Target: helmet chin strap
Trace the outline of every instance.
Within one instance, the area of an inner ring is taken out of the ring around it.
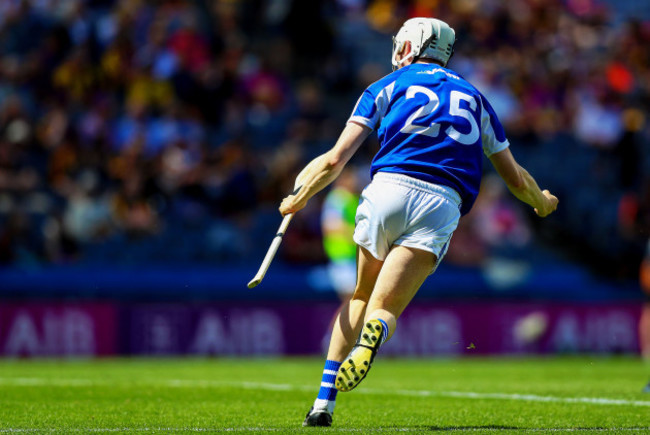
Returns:
[[[403,66],[403,63],[412,58],[414,58],[414,53],[412,48],[411,47],[410,52],[410,53],[402,58],[401,60],[397,61],[397,65],[395,66],[394,64],[393,69],[394,72],[396,70]],[[400,48],[400,52],[403,47],[404,43],[402,43],[402,48]],[[396,53],[396,57],[397,55],[399,53]]]
[[[414,54],[412,49],[411,52],[400,60],[398,63],[398,65],[401,65],[406,61],[412,58],[414,58]]]

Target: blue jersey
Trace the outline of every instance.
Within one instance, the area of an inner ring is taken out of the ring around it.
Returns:
[[[432,183],[444,185],[455,189],[462,198],[461,214],[466,214],[471,209],[479,190],[482,173],[482,152],[488,156],[503,150],[509,146],[503,128],[490,104],[478,90],[451,70],[432,64],[418,63],[403,67],[369,86],[358,101],[348,122],[355,122],[377,130],[381,148],[373,159],[371,170],[373,176],[378,171],[400,173]]]

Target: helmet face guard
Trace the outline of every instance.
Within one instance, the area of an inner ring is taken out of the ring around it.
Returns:
[[[404,62],[411,58],[415,60],[422,58],[426,58],[436,60],[446,66],[453,53],[453,47],[455,40],[455,32],[448,24],[440,20],[429,18],[414,18],[406,21],[393,40],[393,49],[391,62],[393,66],[393,70],[400,68]],[[402,50],[407,40],[411,45],[411,52],[398,61],[397,56]]]

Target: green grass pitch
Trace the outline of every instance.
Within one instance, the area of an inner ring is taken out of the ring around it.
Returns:
[[[172,433],[225,431],[240,432],[353,432],[357,433],[388,432],[430,433],[440,431],[497,432],[511,433],[557,431],[640,433],[650,431],[650,395],[641,391],[650,378],[650,366],[634,358],[575,357],[571,358],[539,358],[383,359],[379,356],[366,379],[355,391],[338,394],[333,426],[328,429],[302,428],[301,423],[318,390],[323,361],[319,358],[278,359],[149,359],[59,360],[0,360],[0,432],[51,433]]]

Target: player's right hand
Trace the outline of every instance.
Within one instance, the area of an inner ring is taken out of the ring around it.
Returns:
[[[306,205],[306,201],[304,202],[300,202],[296,201],[296,195],[290,195],[284,198],[279,208],[280,213],[284,216],[291,213],[294,213],[302,209]]]
[[[544,207],[536,208],[534,210],[537,215],[541,217],[546,217],[557,209],[557,206],[559,201],[557,197],[551,194],[549,190],[543,190],[542,193],[545,196],[546,200]]]

